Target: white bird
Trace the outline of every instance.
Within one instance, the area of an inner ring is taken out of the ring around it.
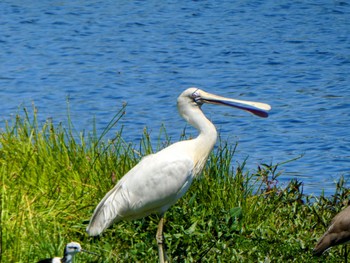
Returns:
[[[268,117],[267,113],[271,108],[268,104],[231,99],[211,94],[196,88],[189,88],[180,95],[177,100],[177,104],[180,115],[190,124],[199,131],[199,135],[194,139],[177,142],[158,152],[144,157],[140,162],[121,178],[114,188],[110,190],[96,207],[86,231],[91,236],[100,235],[103,231],[114,223],[123,220],[129,220],[141,218],[154,213],[161,215],[156,236],[159,253],[159,261],[164,263],[167,259],[163,243],[163,235],[164,213],[180,198],[186,193],[195,177],[200,174],[217,139],[217,132],[215,127],[205,116],[200,107],[205,103],[230,106],[245,110],[261,117]]]
[[[57,257],[45,259],[38,261],[38,263],[72,263],[75,255],[76,254],[80,252],[84,252],[92,254],[96,254],[83,249],[82,249],[80,244],[76,242],[71,242],[67,244],[64,250],[64,254],[63,258]]]

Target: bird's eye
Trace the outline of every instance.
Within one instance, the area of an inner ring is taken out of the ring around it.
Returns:
[[[200,99],[200,95],[199,94],[198,89],[192,93],[192,97],[194,100],[195,101],[199,100]]]

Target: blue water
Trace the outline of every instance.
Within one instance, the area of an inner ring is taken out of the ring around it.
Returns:
[[[70,102],[70,111],[76,130],[92,131],[92,123],[95,115],[98,131],[102,130],[125,101],[128,105],[126,113],[116,131],[124,124],[124,136],[127,141],[137,143],[146,125],[154,138],[158,137],[160,126],[164,124],[172,140],[177,141],[187,124],[177,115],[176,98],[187,87],[194,86],[227,97],[265,102],[271,104],[273,108],[269,119],[262,119],[230,108],[204,105],[203,110],[216,125],[223,139],[233,144],[239,142],[234,165],[242,163],[248,155],[247,169],[255,169],[259,163],[279,163],[303,155],[299,160],[279,166],[283,173],[279,179],[282,184],[295,177],[304,183],[304,192],[311,194],[333,194],[335,187],[334,182],[341,176],[350,177],[350,140],[349,136],[350,104],[350,4],[346,1],[223,1],[26,1],[0,1],[0,71],[1,127],[24,107],[36,106],[41,121],[51,118],[57,123],[67,121],[67,97]],[[188,129],[189,133],[195,135],[195,130]]]

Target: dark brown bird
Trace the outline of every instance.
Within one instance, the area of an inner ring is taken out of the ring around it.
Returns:
[[[322,255],[323,252],[331,247],[342,244],[344,244],[350,241],[350,206],[349,206],[343,210],[336,215],[332,220],[330,225],[328,229],[325,233],[320,239],[316,245],[313,251],[314,255],[318,256]]]

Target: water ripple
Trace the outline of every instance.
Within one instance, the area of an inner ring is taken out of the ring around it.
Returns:
[[[348,127],[350,111],[349,93],[350,79],[350,5],[345,1],[320,1],[316,3],[304,1],[260,1],[238,2],[227,1],[213,2],[185,2],[180,5],[177,1],[121,2],[107,1],[81,4],[76,1],[31,2],[26,5],[17,5],[5,0],[0,2],[0,61],[0,95],[2,103],[2,124],[24,106],[31,107],[33,102],[38,108],[41,121],[51,117],[57,122],[66,122],[67,101],[69,97],[72,118],[78,130],[92,130],[91,123],[95,115],[98,129],[102,130],[124,102],[128,103],[126,114],[121,123],[127,140],[136,143],[141,137],[144,127],[148,126],[155,141],[163,122],[172,140],[178,140],[186,124],[177,114],[176,97],[187,86],[196,86],[229,97],[263,101],[271,104],[273,109],[268,119],[260,120],[245,113],[208,105],[203,106],[203,110],[215,124],[223,137],[232,143],[239,142],[235,162],[243,162],[249,155],[248,168],[253,169],[261,162],[282,162],[304,154],[301,159],[284,165],[282,182],[295,178],[303,180],[305,192],[320,193],[323,188],[328,195],[334,191],[334,179],[350,175],[349,155],[350,145]],[[187,132],[195,134],[194,130],[188,127]]]

